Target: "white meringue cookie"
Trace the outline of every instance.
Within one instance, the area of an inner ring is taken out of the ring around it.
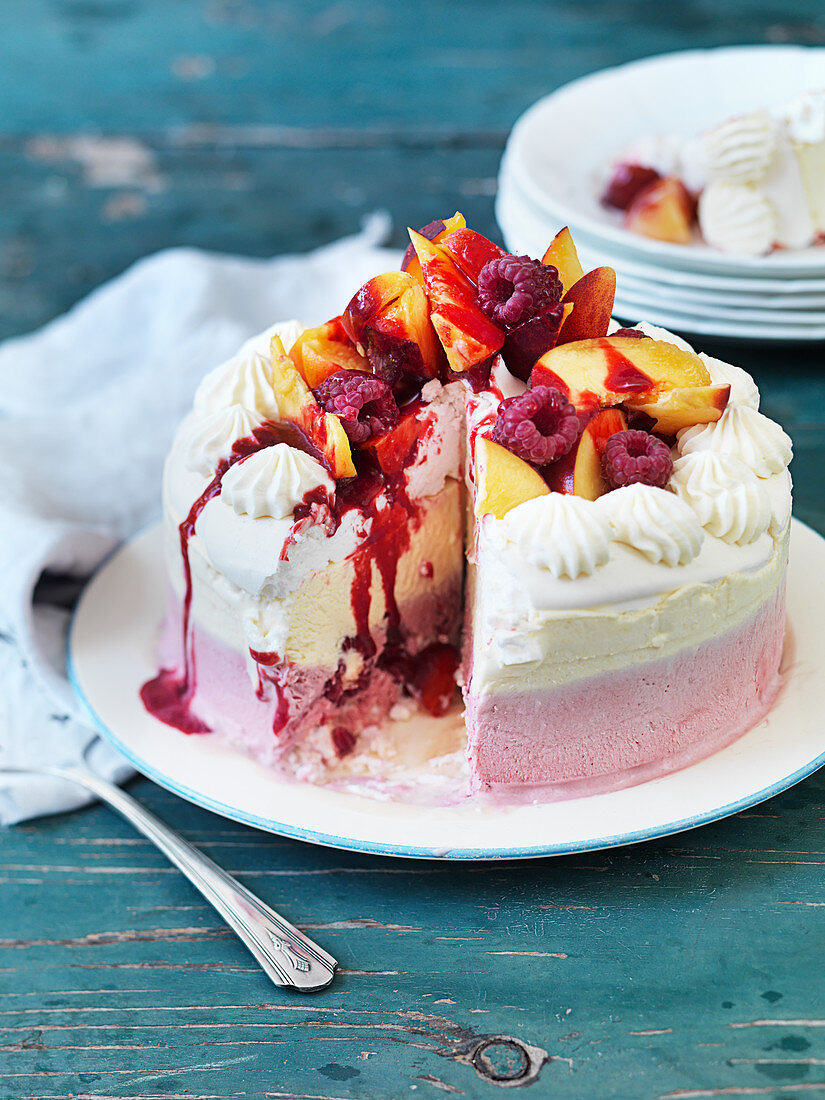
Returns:
[[[687,455],[703,451],[732,455],[743,463],[760,478],[767,478],[784,470],[789,464],[793,455],[791,439],[778,424],[754,409],[743,405],[730,405],[723,413],[720,419],[713,423],[693,426],[678,432],[678,448],[680,455]]]
[[[323,466],[310,456],[284,443],[279,443],[260,450],[232,466],[223,477],[221,487],[221,500],[229,504],[237,515],[246,514],[255,519],[267,516],[276,519],[283,519],[291,516],[296,505],[313,489],[322,486],[330,493],[334,492],[335,483]]]
[[[502,537],[508,542],[516,546],[520,554],[531,563],[547,570],[555,577],[567,577],[571,579],[591,573],[608,560],[611,529],[608,518],[599,504],[576,496],[554,492],[516,505],[499,523]]]
[[[669,566],[683,565],[695,558],[700,551],[704,535],[701,524],[694,510],[676,495],[664,489],[642,484],[632,484],[613,491],[601,498],[614,531],[614,539],[638,550],[653,563],[663,562]]]
[[[771,502],[761,482],[743,462],[733,456],[709,451],[703,451],[683,456],[676,460],[669,488],[693,509],[702,525],[708,533],[729,543],[744,545],[754,541],[770,526],[772,514]]]
[[[196,418],[183,442],[183,455],[187,468],[208,477],[213,474],[220,461],[230,457],[232,446],[237,440],[248,437],[262,421],[257,413],[240,404],[233,404]]]
[[[699,201],[698,216],[702,234],[708,244],[722,251],[755,256],[767,254],[772,248],[777,238],[777,217],[773,205],[761,189],[754,184],[717,180],[711,182],[703,191]]]

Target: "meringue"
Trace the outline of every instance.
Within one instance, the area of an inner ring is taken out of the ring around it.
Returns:
[[[694,510],[677,496],[667,490],[648,485],[632,484],[613,491],[602,498],[608,513],[615,540],[626,544],[641,552],[652,563],[664,562],[668,566],[684,565],[695,558],[700,551],[703,539],[702,527]]]
[[[335,483],[323,466],[310,456],[282,442],[253,453],[250,457],[234,464],[222,478],[221,500],[229,504],[237,515],[245,514],[255,519],[267,516],[276,519],[283,519],[291,516],[296,505],[303,500],[307,493],[321,486],[331,495],[335,489]]]
[[[769,528],[773,511],[769,497],[756,475],[742,462],[734,456],[705,451],[685,455],[676,460],[669,487],[694,511],[702,525],[708,533],[729,543],[745,545],[754,541]]]
[[[767,478],[784,470],[789,464],[793,455],[791,439],[777,423],[750,407],[741,405],[730,405],[723,413],[720,419],[714,423],[693,426],[678,432],[678,448],[680,455],[688,455],[703,451],[732,455],[743,463],[760,478]]]
[[[535,565],[548,570],[555,577],[566,577],[573,579],[581,575],[587,575],[608,561],[611,532],[609,520],[599,504],[580,497],[556,493],[552,493],[518,504],[499,522],[504,539],[515,546],[525,559]]]
[[[722,251],[758,256],[770,251],[776,239],[777,219],[774,207],[762,190],[753,184],[714,180],[704,189],[699,201],[699,219],[703,235],[708,244]]]
[[[230,457],[233,444],[238,440],[248,437],[262,421],[258,414],[242,405],[235,403],[197,418],[183,441],[184,462],[188,469],[206,476],[212,476],[220,462]]]

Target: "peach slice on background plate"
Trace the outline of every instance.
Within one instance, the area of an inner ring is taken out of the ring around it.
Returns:
[[[576,495],[589,500],[595,500],[608,491],[609,487],[603,473],[601,457],[607,440],[614,434],[627,428],[627,418],[620,409],[610,408],[598,412],[585,426],[578,440],[570,452],[547,469],[548,484],[553,491]]]
[[[626,229],[650,238],[677,244],[689,244],[691,239],[691,228],[695,211],[695,203],[681,181],[675,178],[667,177],[651,183],[640,191],[627,208],[624,218],[624,225]]]
[[[475,487],[476,491],[474,511],[477,516],[492,514],[501,519],[514,507],[536,497],[549,494],[551,490],[537,471],[526,462],[500,445],[485,437],[477,437],[475,445]]]
[[[431,308],[431,320],[453,371],[462,372],[488,359],[503,346],[504,332],[490,321],[478,308],[475,288],[446,251],[410,229],[410,236],[420,262],[425,285]]]
[[[281,419],[296,426],[324,457],[334,478],[353,477],[357,473],[352,459],[350,443],[340,419],[333,414],[325,412],[317,403],[311,390],[290,357],[286,355],[283,345],[279,337],[273,335],[270,346],[273,368],[273,383]]]

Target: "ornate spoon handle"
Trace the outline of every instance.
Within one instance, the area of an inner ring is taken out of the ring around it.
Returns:
[[[100,797],[157,846],[215,908],[250,951],[275,985],[309,993],[324,988],[331,983],[338,964],[335,959],[272,909],[120,788],[85,771],[75,768],[44,767],[22,771],[36,771],[80,784]]]

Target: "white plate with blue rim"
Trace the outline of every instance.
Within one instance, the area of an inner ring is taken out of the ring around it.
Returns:
[[[225,747],[215,734],[186,736],[148,715],[139,698],[140,686],[156,673],[155,648],[167,593],[159,524],[142,532],[110,556],[85,587],[70,626],[68,664],[74,687],[95,727],[144,775],[189,801],[231,819],[265,831],[335,848],[398,857],[463,860],[532,858],[583,852],[662,837],[723,818],[770,798],[808,776],[825,762],[825,663],[821,626],[825,618],[825,539],[794,520],[788,578],[789,635],[783,660],[783,687],[768,716],[730,746],[699,763],[668,776],[618,791],[555,802],[507,805],[470,800],[445,806],[387,800],[287,780],[237,751]]]

